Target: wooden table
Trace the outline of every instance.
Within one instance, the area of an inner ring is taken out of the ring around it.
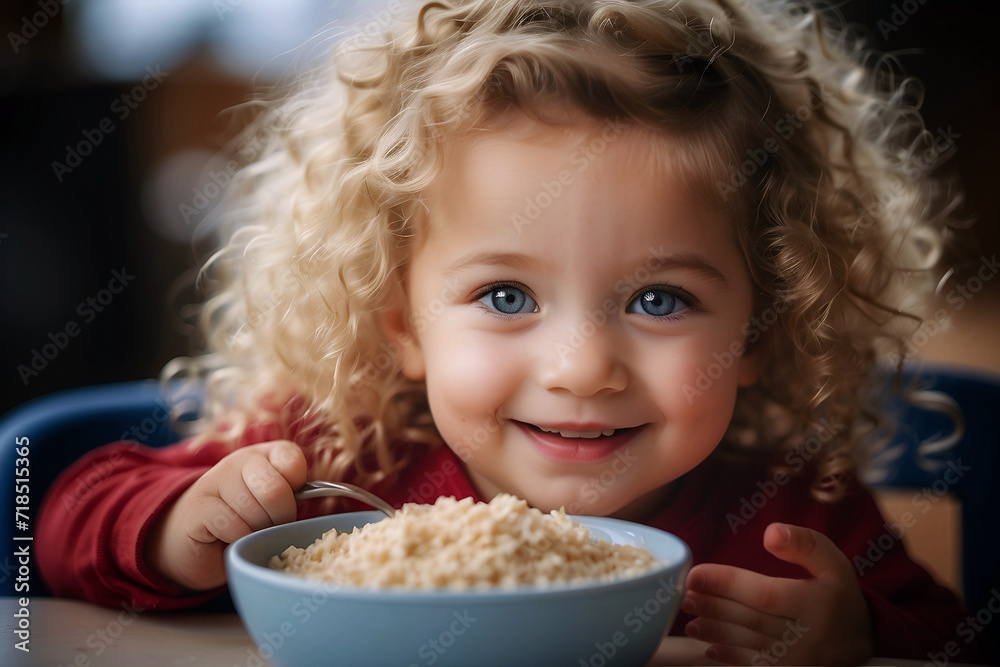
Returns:
[[[271,664],[261,658],[236,614],[209,614],[174,612],[138,612],[127,608],[111,609],[73,600],[40,597],[31,599],[28,607],[30,623],[29,654],[17,649],[14,645],[21,640],[15,634],[19,619],[13,615],[20,607],[16,598],[2,597],[0,604],[0,665],[100,667],[192,666],[203,665],[260,667]]]

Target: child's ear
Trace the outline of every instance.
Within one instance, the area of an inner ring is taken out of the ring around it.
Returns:
[[[405,305],[405,299],[398,304],[383,312],[380,317],[383,332],[391,346],[397,351],[401,364],[401,371],[408,379],[416,381],[423,380],[426,374],[423,354],[419,340],[412,329],[409,314],[409,308]]]
[[[750,387],[758,382],[772,351],[773,337],[769,329],[760,335],[753,343],[747,343],[739,362],[738,377],[738,387]]]

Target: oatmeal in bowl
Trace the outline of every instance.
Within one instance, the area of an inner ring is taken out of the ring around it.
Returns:
[[[236,608],[261,655],[276,665],[324,664],[333,654],[342,665],[539,665],[570,664],[637,665],[648,661],[678,612],[692,555],[682,540],[661,530],[613,518],[541,513],[515,497],[500,495],[489,504],[444,498],[431,505],[406,505],[390,519],[380,512],[357,512],[319,517],[272,527],[237,540],[226,552],[227,578]]]
[[[394,517],[345,533],[330,530],[306,548],[291,546],[268,563],[274,569],[320,581],[347,586],[420,590],[447,588],[458,590],[547,586],[626,579],[647,572],[661,564],[646,547],[614,543],[594,538],[585,526],[562,512],[543,513],[515,496],[501,493],[489,503],[473,503],[472,499],[439,498],[434,505],[406,504]]]

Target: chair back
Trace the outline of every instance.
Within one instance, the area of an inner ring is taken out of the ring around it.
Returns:
[[[45,547],[33,540],[40,505],[46,492],[60,472],[87,452],[100,446],[122,440],[130,440],[154,447],[176,442],[179,438],[170,428],[169,412],[157,381],[151,380],[95,386],[69,390],[36,399],[15,408],[0,419],[0,490],[0,544],[5,545],[0,560],[0,596],[36,596],[44,593],[41,578],[34,566],[37,558],[29,557],[30,573],[25,578],[15,553],[26,546],[30,555]],[[103,472],[95,469],[92,474],[98,479]],[[80,483],[85,485],[89,482],[81,478]]]
[[[927,503],[946,494],[953,494],[961,503],[962,585],[966,607],[972,613],[1000,605],[1000,377],[976,370],[922,363],[908,368],[903,373],[903,385],[919,392],[940,392],[951,398],[961,411],[964,431],[952,447],[928,456],[934,463],[934,467],[921,466],[918,451],[922,443],[937,441],[955,434],[955,422],[941,409],[908,403],[895,392],[886,391],[889,412],[894,418],[896,428],[891,446],[901,448],[901,455],[894,461],[887,477],[874,485],[912,490]],[[1000,622],[984,627],[1000,656]]]

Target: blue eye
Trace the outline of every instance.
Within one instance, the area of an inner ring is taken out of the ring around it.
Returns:
[[[662,317],[674,314],[688,308],[688,304],[675,295],[662,289],[649,288],[644,290],[630,302],[627,308],[628,313],[644,314],[655,317]]]
[[[525,291],[519,288],[507,285],[502,285],[494,288],[478,300],[499,313],[510,315],[537,312],[537,304]]]

